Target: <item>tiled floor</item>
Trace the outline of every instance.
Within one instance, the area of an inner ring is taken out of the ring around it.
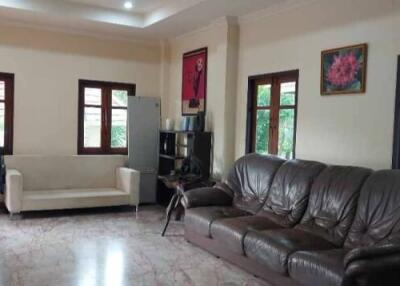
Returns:
[[[6,214],[0,212],[0,285],[9,286],[31,285],[38,286],[95,286],[150,285],[266,285],[261,281],[231,265],[186,242],[183,237],[183,225],[179,222],[173,222],[168,230],[167,236],[163,238],[160,235],[164,213],[162,209],[157,207],[146,207],[141,209],[137,219],[131,211],[105,212],[93,211],[81,213],[51,213],[31,215],[20,220],[10,220]]]

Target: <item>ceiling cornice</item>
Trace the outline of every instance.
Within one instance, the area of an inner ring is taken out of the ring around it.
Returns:
[[[120,41],[118,42],[135,43],[151,47],[159,47],[160,41],[156,39],[147,39],[137,38],[116,34],[103,33],[90,31],[85,31],[81,29],[76,29],[68,27],[58,27],[38,24],[26,23],[19,21],[15,21],[7,19],[0,19],[0,26],[6,26],[20,28],[28,29],[32,29],[40,31],[54,32],[58,32],[74,36],[81,36],[101,40]]]
[[[282,0],[281,2],[265,9],[261,10],[238,17],[238,21],[240,25],[241,24],[249,22],[256,21],[260,19],[266,18],[270,16],[277,15],[281,13],[307,5],[312,4],[312,3],[318,1],[322,1],[320,0]]]
[[[168,6],[164,6],[152,12],[145,15],[143,25],[144,27],[148,27],[163,20],[176,14],[200,3],[205,1],[207,0],[175,0]]]

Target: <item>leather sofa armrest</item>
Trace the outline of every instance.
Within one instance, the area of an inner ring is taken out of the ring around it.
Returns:
[[[12,169],[6,169],[6,177],[5,200],[5,204],[8,210],[11,214],[20,213],[22,209],[23,191],[23,179],[22,175],[18,170]]]
[[[216,187],[201,188],[190,190],[184,193],[182,200],[183,206],[187,209],[196,207],[207,206],[227,206],[232,204],[233,199],[233,195],[228,192],[221,187],[221,185],[214,186]]]
[[[345,269],[345,279],[352,281],[381,281],[382,285],[394,285],[390,283],[389,284],[385,281],[392,281],[394,278],[397,282],[400,278],[400,253],[394,253],[375,257],[363,258],[358,260],[354,260],[347,265]],[[362,282],[356,284],[365,285],[378,285],[373,283],[366,284]]]
[[[381,257],[385,257],[393,255],[400,255],[400,244],[386,243],[388,244],[384,244],[368,247],[361,247],[353,249],[347,253],[344,259],[344,267],[346,268],[355,261],[362,260],[375,259]]]
[[[345,276],[345,281],[349,281],[343,285],[375,285],[379,284],[384,285],[392,285],[394,281],[398,281],[400,278],[400,245],[389,243],[368,247],[362,247],[351,250],[344,258]]]
[[[128,168],[122,167],[116,169],[116,188],[130,194],[130,203],[131,205],[138,206],[140,199],[140,172],[136,170]]]

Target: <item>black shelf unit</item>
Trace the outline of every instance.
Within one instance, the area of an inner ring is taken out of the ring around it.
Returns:
[[[211,171],[212,149],[212,132],[178,131],[160,130],[159,170],[159,175],[169,175],[172,171],[179,170],[184,159],[191,155],[195,156],[200,162],[206,178],[210,176]],[[172,191],[168,189],[159,181],[157,199],[159,203],[163,204],[167,203],[172,195]]]
[[[162,159],[177,160],[181,160],[185,159],[185,156],[175,156],[163,154],[160,154],[160,158]]]

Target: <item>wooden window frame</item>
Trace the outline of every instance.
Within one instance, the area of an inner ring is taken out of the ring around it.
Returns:
[[[79,79],[78,109],[78,155],[96,155],[100,154],[105,155],[113,155],[115,154],[128,155],[128,147],[124,148],[111,148],[112,109],[127,109],[127,107],[112,107],[112,90],[124,90],[128,91],[128,96],[135,96],[136,90],[136,85],[132,84],[115,82],[99,81]],[[101,107],[101,147],[84,147],[84,117],[85,107],[91,107],[91,105],[85,105],[85,88],[100,88],[102,91],[102,99],[101,105],[92,107]]]
[[[257,112],[259,110],[270,110],[270,125],[269,136],[268,153],[274,155],[278,155],[279,133],[279,112],[283,109],[294,109],[294,127],[293,150],[293,158],[295,158],[296,154],[297,115],[298,103],[298,96],[299,70],[292,70],[289,71],[251,76],[248,79],[248,93],[247,114],[246,137],[246,143],[245,150],[246,154],[256,152],[255,147]],[[286,82],[296,82],[295,102],[294,105],[286,106],[280,106],[280,84]],[[270,106],[266,107],[257,106],[257,86],[264,84],[271,84],[271,99]],[[278,96],[273,96],[274,93]]]
[[[15,78],[14,74],[8,73],[0,73],[0,81],[5,81],[5,96],[4,100],[0,100],[0,102],[3,102],[5,107],[4,130],[4,147],[0,147],[0,153],[7,155],[13,155],[13,134],[14,126],[13,128],[14,106],[14,82]]]

